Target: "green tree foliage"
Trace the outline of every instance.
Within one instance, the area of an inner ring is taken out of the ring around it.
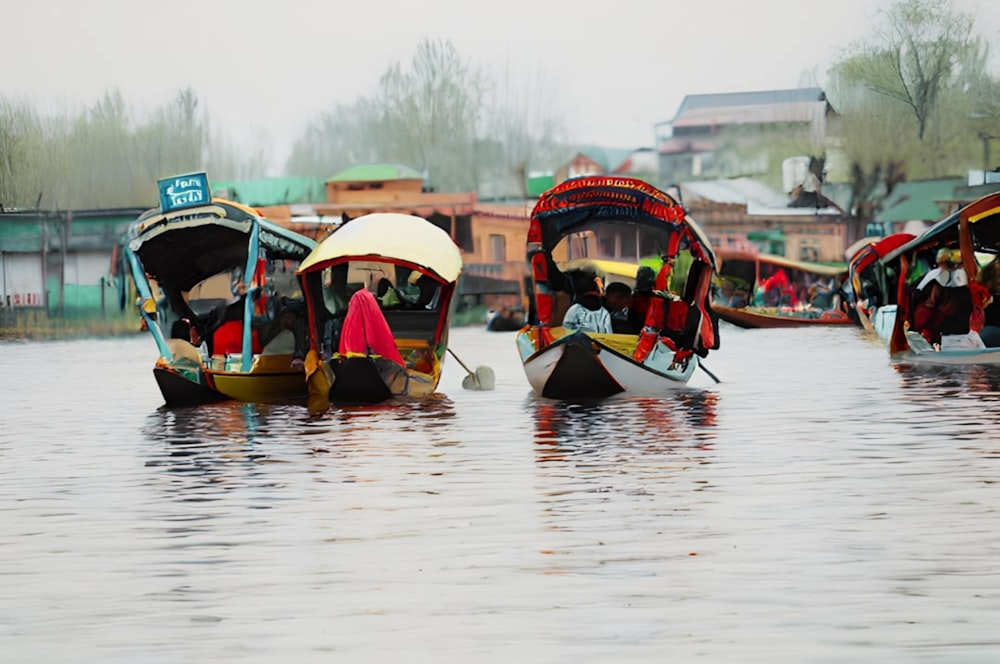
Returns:
[[[871,38],[853,43],[831,68],[828,94],[841,115],[841,148],[850,171],[857,215],[867,217],[877,212],[879,199],[890,193],[895,183],[903,180],[956,175],[975,165],[979,142],[975,124],[977,117],[987,122],[999,120],[995,93],[997,81],[988,68],[989,47],[985,39],[974,34],[975,22],[971,15],[956,11],[951,0],[901,0],[882,13]]]
[[[62,112],[43,117],[29,102],[0,97],[0,204],[3,208],[50,209],[85,209],[154,206],[157,200],[156,179],[174,174],[202,170],[206,165],[207,124],[194,91],[187,89],[179,92],[171,102],[154,110],[145,122],[138,122],[119,91],[111,90],[91,106],[79,112]],[[221,167],[212,176],[223,179],[234,175],[223,171],[222,165],[245,170],[255,161],[242,158],[227,144],[216,145],[213,152]],[[266,160],[262,155],[255,162],[261,171]]]

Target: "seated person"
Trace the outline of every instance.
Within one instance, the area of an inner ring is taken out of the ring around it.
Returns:
[[[620,282],[612,282],[605,288],[605,305],[610,315],[612,332],[620,334],[635,334],[639,331],[634,329],[629,319],[629,312],[632,295],[631,289],[627,284]]]
[[[261,354],[265,355],[284,354],[292,354],[296,349],[297,344],[295,332],[295,327],[297,318],[295,312],[288,310],[284,310],[280,316],[280,330],[262,349]]]
[[[987,347],[1000,347],[1000,266],[996,257],[991,262],[981,268],[976,281],[985,288],[985,293],[980,298],[980,306],[982,307],[980,336]]]
[[[170,337],[166,342],[168,348],[172,354],[172,360],[176,361],[182,358],[188,359],[200,364],[203,358],[197,347],[191,343],[192,335],[192,329],[190,323],[185,319],[178,319],[172,324]]]
[[[602,306],[601,295],[596,278],[593,287],[578,296],[575,303],[570,306],[565,315],[562,325],[568,330],[601,333],[612,333],[611,317],[607,309]]]
[[[839,308],[840,299],[837,293],[836,281],[832,275],[819,280],[810,287],[808,293],[808,301],[810,306],[819,309],[832,309]]]
[[[378,282],[375,295],[383,309],[393,308],[400,305],[401,301],[389,278],[383,277]]]
[[[635,281],[635,287],[632,294],[629,312],[629,319],[632,327],[637,334],[644,327],[655,283],[655,271],[650,266],[641,266],[637,271]]]
[[[406,365],[396,345],[393,334],[373,294],[366,289],[360,289],[352,295],[340,335],[338,351],[341,356],[370,356],[374,355],[384,358],[401,366]]]
[[[963,267],[959,251],[941,248],[936,255],[936,268],[929,271],[919,283],[913,294],[914,302],[912,321],[913,328],[932,344],[939,344],[942,335],[965,334],[970,331],[971,294],[968,288],[968,280]]]

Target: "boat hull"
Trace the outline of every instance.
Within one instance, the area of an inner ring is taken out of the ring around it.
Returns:
[[[304,399],[308,392],[304,371],[300,368],[292,368],[292,354],[255,356],[249,372],[235,370],[239,359],[214,358],[210,366],[195,366],[186,362],[182,364],[173,364],[160,360],[154,369],[154,374],[167,406],[186,406],[229,400],[260,403],[290,401]]]
[[[909,348],[904,351],[890,354],[892,360],[905,363],[947,365],[962,365],[977,364],[1000,365],[1000,348],[981,348],[936,350],[917,333],[911,331],[906,333]],[[894,328],[897,310],[897,305],[887,305],[874,310],[872,316],[872,328],[887,347]]]
[[[228,400],[229,398],[208,386],[191,379],[186,375],[173,368],[158,366],[153,369],[154,377],[166,405],[170,407],[183,407],[194,406]]]
[[[697,366],[698,357],[691,357],[684,368],[671,368],[673,352],[660,343],[642,364],[630,356],[638,337],[631,335],[592,335],[581,332],[565,333],[550,344],[539,348],[535,331],[529,328],[518,333],[517,344],[527,379],[536,393],[545,398],[572,400],[600,399],[623,393],[639,395],[657,395],[686,384]]]
[[[857,324],[846,315],[838,312],[826,312],[821,316],[814,318],[802,316],[782,315],[752,310],[748,308],[736,308],[713,304],[713,311],[717,313],[720,319],[742,328],[750,329],[761,328],[781,328],[823,326],[855,325]]]

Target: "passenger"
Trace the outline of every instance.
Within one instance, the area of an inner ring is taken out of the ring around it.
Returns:
[[[387,309],[396,307],[402,303],[391,282],[388,278],[384,277],[379,280],[376,289],[376,297],[383,309]]]
[[[297,318],[295,312],[288,310],[283,310],[280,316],[280,330],[262,349],[261,354],[265,355],[284,354],[292,354],[296,350],[297,344],[295,332],[295,327]]]
[[[761,284],[761,288],[764,306],[774,307],[779,306],[795,306],[798,301],[791,283],[784,269],[779,268],[772,275],[764,280]]]
[[[235,281],[232,287],[233,299],[219,307],[210,314],[208,328],[211,332],[211,354],[216,355],[237,354],[242,352],[243,322],[245,302],[247,294],[246,285],[241,281]],[[262,351],[258,330],[251,329],[251,352],[258,354]]]
[[[809,288],[808,295],[808,301],[810,306],[817,309],[829,310],[830,309],[839,309],[840,305],[840,299],[835,277],[831,275],[821,278]]]
[[[170,337],[167,341],[167,346],[172,354],[172,360],[176,361],[182,358],[187,359],[200,364],[202,360],[202,356],[198,349],[192,342],[192,328],[189,322],[185,319],[178,319],[172,324]]]
[[[352,295],[340,335],[338,352],[343,356],[378,356],[405,367],[405,363],[396,345],[393,334],[373,294],[363,287]]]
[[[627,284],[620,282],[611,282],[605,290],[605,305],[610,315],[612,332],[620,334],[638,334],[630,322],[629,317],[632,294],[631,288]]]
[[[965,334],[970,331],[970,317],[972,306],[967,276],[962,265],[960,252],[941,247],[936,256],[936,267],[928,272],[919,283],[914,292],[914,302],[912,318],[913,328],[932,344],[940,344],[942,335]]]
[[[633,333],[640,333],[645,324],[649,308],[655,283],[655,272],[650,266],[641,266],[637,271],[635,281],[635,287],[632,294],[629,315],[630,322]]]
[[[979,331],[980,336],[987,347],[1000,347],[1000,265],[998,265],[998,258],[994,258],[991,262],[981,268],[977,280],[984,288],[989,297],[987,298],[981,295],[982,317],[982,327]]]
[[[576,297],[576,302],[569,307],[563,320],[563,325],[566,329],[597,333],[612,333],[611,317],[607,309],[602,306],[600,280],[594,277],[592,287]]]

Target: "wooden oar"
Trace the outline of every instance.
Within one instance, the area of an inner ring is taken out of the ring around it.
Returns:
[[[493,370],[487,366],[479,366],[474,373],[457,355],[450,346],[447,349],[456,360],[468,374],[463,380],[462,385],[464,389],[472,390],[489,391],[494,389],[495,385],[495,376]]]
[[[698,367],[711,377],[715,382],[717,384],[721,382],[719,378],[699,361],[698,363]]]

